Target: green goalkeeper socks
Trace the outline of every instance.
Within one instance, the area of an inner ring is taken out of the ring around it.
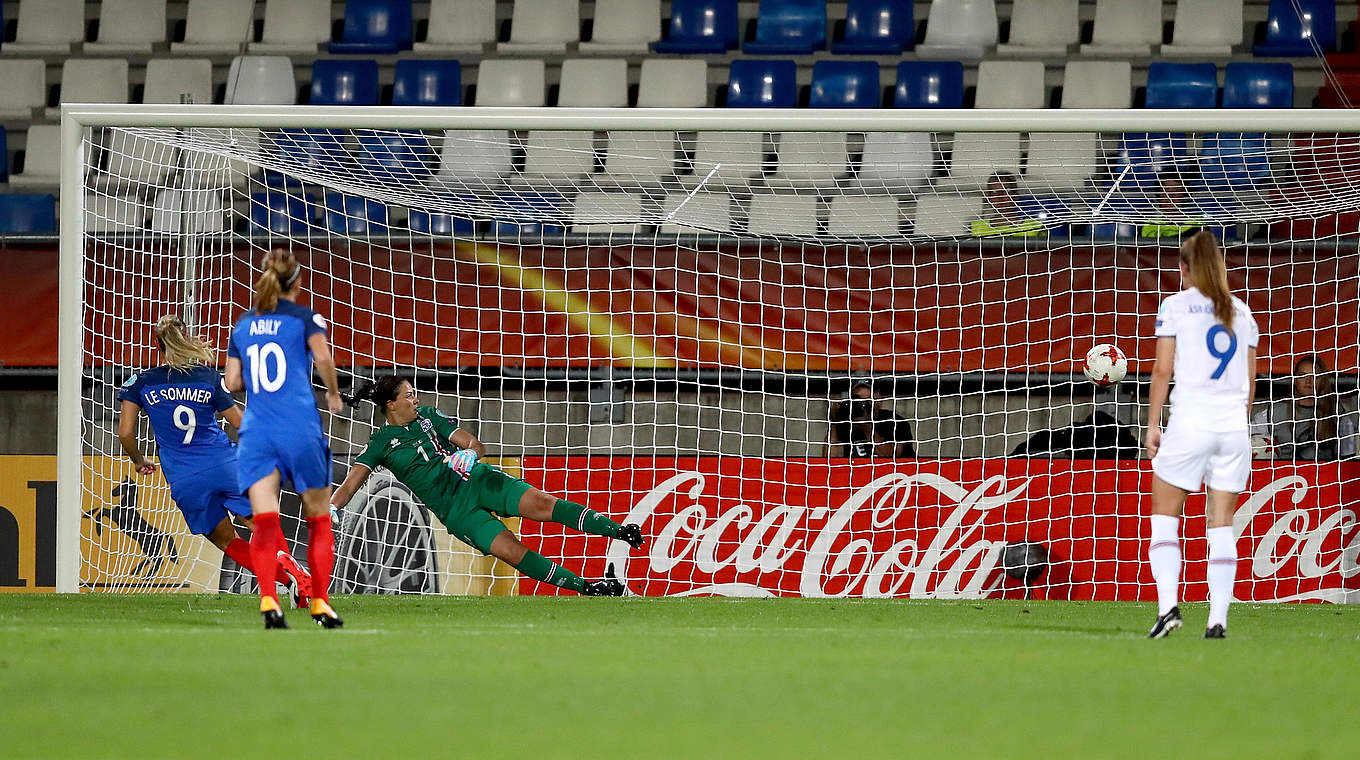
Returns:
[[[602,515],[583,506],[559,498],[554,505],[552,516],[552,521],[575,529],[581,532],[613,538],[617,538],[621,525]]]
[[[583,590],[585,583],[583,579],[532,550],[526,552],[524,557],[517,567],[518,571],[531,578],[579,593]]]

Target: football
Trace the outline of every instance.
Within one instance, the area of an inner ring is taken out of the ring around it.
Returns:
[[[1085,358],[1083,370],[1087,378],[1097,385],[1102,387],[1106,387],[1116,384],[1125,377],[1127,370],[1127,358],[1121,350],[1112,344],[1098,344],[1088,351]]]

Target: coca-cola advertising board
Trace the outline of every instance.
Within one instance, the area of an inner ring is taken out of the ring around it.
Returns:
[[[825,459],[532,457],[522,460],[524,477],[546,491],[587,505],[621,522],[638,522],[649,542],[643,549],[547,523],[523,522],[525,544],[590,579],[604,576],[608,565],[633,593],[648,595],[963,598],[1031,597],[1070,600],[1152,600],[1156,592],[1145,559],[1151,471],[1147,461],[985,459],[858,462]],[[1245,601],[1360,601],[1360,533],[1355,506],[1360,495],[1360,463],[1264,463],[1257,463],[1235,519],[1239,560],[1235,597]],[[1207,598],[1203,494],[1191,496],[1182,525],[1182,599],[1199,602]],[[1006,573],[1005,546],[1026,542],[1041,543],[1048,556],[1041,573],[1025,587],[1023,566]],[[555,594],[560,589],[524,578],[521,594]]]

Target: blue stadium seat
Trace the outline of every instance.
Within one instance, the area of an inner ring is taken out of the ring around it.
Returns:
[[[881,103],[881,94],[879,82],[879,67],[876,61],[828,61],[816,61],[813,70],[809,105],[814,108],[877,108]]]
[[[520,236],[549,235],[563,235],[567,228],[561,224],[544,223],[544,219],[563,219],[564,198],[556,193],[539,193],[530,191],[506,194],[497,198],[492,213],[494,219],[493,232],[496,237],[516,238]]]
[[[309,233],[311,209],[314,199],[310,194],[301,195],[281,190],[269,190],[264,192],[252,193],[250,206],[251,234],[267,233],[285,235],[304,235]]]
[[[336,54],[393,54],[412,48],[412,11],[411,0],[346,0],[342,40],[329,43],[329,52]]]
[[[449,214],[433,213],[412,209],[409,214],[409,226],[412,231],[434,235],[457,235],[469,237],[475,235],[475,224],[472,220],[455,217]]]
[[[1292,108],[1294,103],[1293,68],[1291,63],[1229,63],[1226,67],[1222,104],[1224,108]]]
[[[669,29],[664,39],[651,43],[652,50],[659,53],[696,54],[718,54],[737,48],[739,39],[737,0],[672,0]]]
[[[957,61],[909,61],[898,64],[893,108],[962,108],[964,95],[962,63]]]
[[[387,206],[377,201],[359,196],[328,192],[325,196],[325,226],[328,231],[352,235],[380,235],[389,233]]]
[[[362,176],[371,177],[380,181],[403,183],[417,182],[429,176],[436,157],[426,135],[422,131],[405,131],[361,132],[355,157],[358,171]]]
[[[0,194],[0,234],[53,234],[57,232],[56,209],[56,197],[51,194]]]
[[[1215,108],[1217,104],[1218,88],[1216,67],[1213,63],[1191,64],[1154,62],[1149,65],[1145,104],[1147,108]]]
[[[275,151],[278,161],[287,167],[282,174],[271,169],[265,172],[266,181],[271,186],[300,184],[299,180],[291,176],[295,172],[335,172],[348,160],[348,154],[343,144],[344,132],[320,129],[281,129],[274,137]]]
[[[741,108],[758,107],[787,108],[796,107],[797,101],[796,63],[791,60],[734,60],[730,65],[727,107]]]
[[[1271,0],[1267,14],[1265,42],[1254,47],[1254,55],[1260,57],[1314,57],[1314,43],[1322,53],[1336,49],[1336,4],[1334,0]],[[1295,9],[1296,2],[1302,12],[1301,16]]]
[[[1122,137],[1114,168],[1113,178],[1119,185],[1120,190],[1155,184],[1159,172],[1178,164],[1183,164],[1188,154],[1189,142],[1185,133],[1164,133],[1125,133]]]
[[[0,182],[8,182],[9,173],[8,169],[7,134],[6,129],[0,125]]]
[[[315,105],[377,105],[379,100],[378,63],[373,60],[316,59],[312,65],[311,93],[310,104]]]
[[[837,54],[878,55],[893,55],[915,48],[915,30],[914,3],[909,0],[849,0],[842,39],[831,43],[830,50]]]
[[[395,80],[392,97],[392,105],[461,106],[462,100],[461,64],[455,60],[421,60],[410,59],[397,61],[395,68]]]
[[[1246,189],[1268,183],[1272,177],[1269,156],[1269,136],[1265,133],[1252,133],[1208,133],[1203,136],[1200,154],[1200,168],[1202,184],[1211,191],[1221,191],[1225,185],[1234,190]]]
[[[747,53],[764,54],[805,54],[826,48],[826,34],[827,16],[825,0],[760,0],[754,40],[743,43],[743,51]]]

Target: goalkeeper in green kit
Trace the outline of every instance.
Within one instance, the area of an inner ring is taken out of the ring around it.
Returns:
[[[615,577],[589,582],[524,546],[497,516],[518,517],[559,523],[587,533],[623,540],[636,550],[645,543],[639,525],[621,525],[581,505],[554,497],[477,459],[486,452],[483,444],[467,431],[458,428],[455,421],[432,406],[418,406],[418,395],[410,383],[394,375],[365,383],[348,401],[353,406],[366,399],[385,413],[386,425],[376,430],[330,501],[333,509],[345,506],[376,467],[383,466],[410,488],[455,537],[486,554],[493,555],[531,578],[590,596],[623,596],[624,588]]]

